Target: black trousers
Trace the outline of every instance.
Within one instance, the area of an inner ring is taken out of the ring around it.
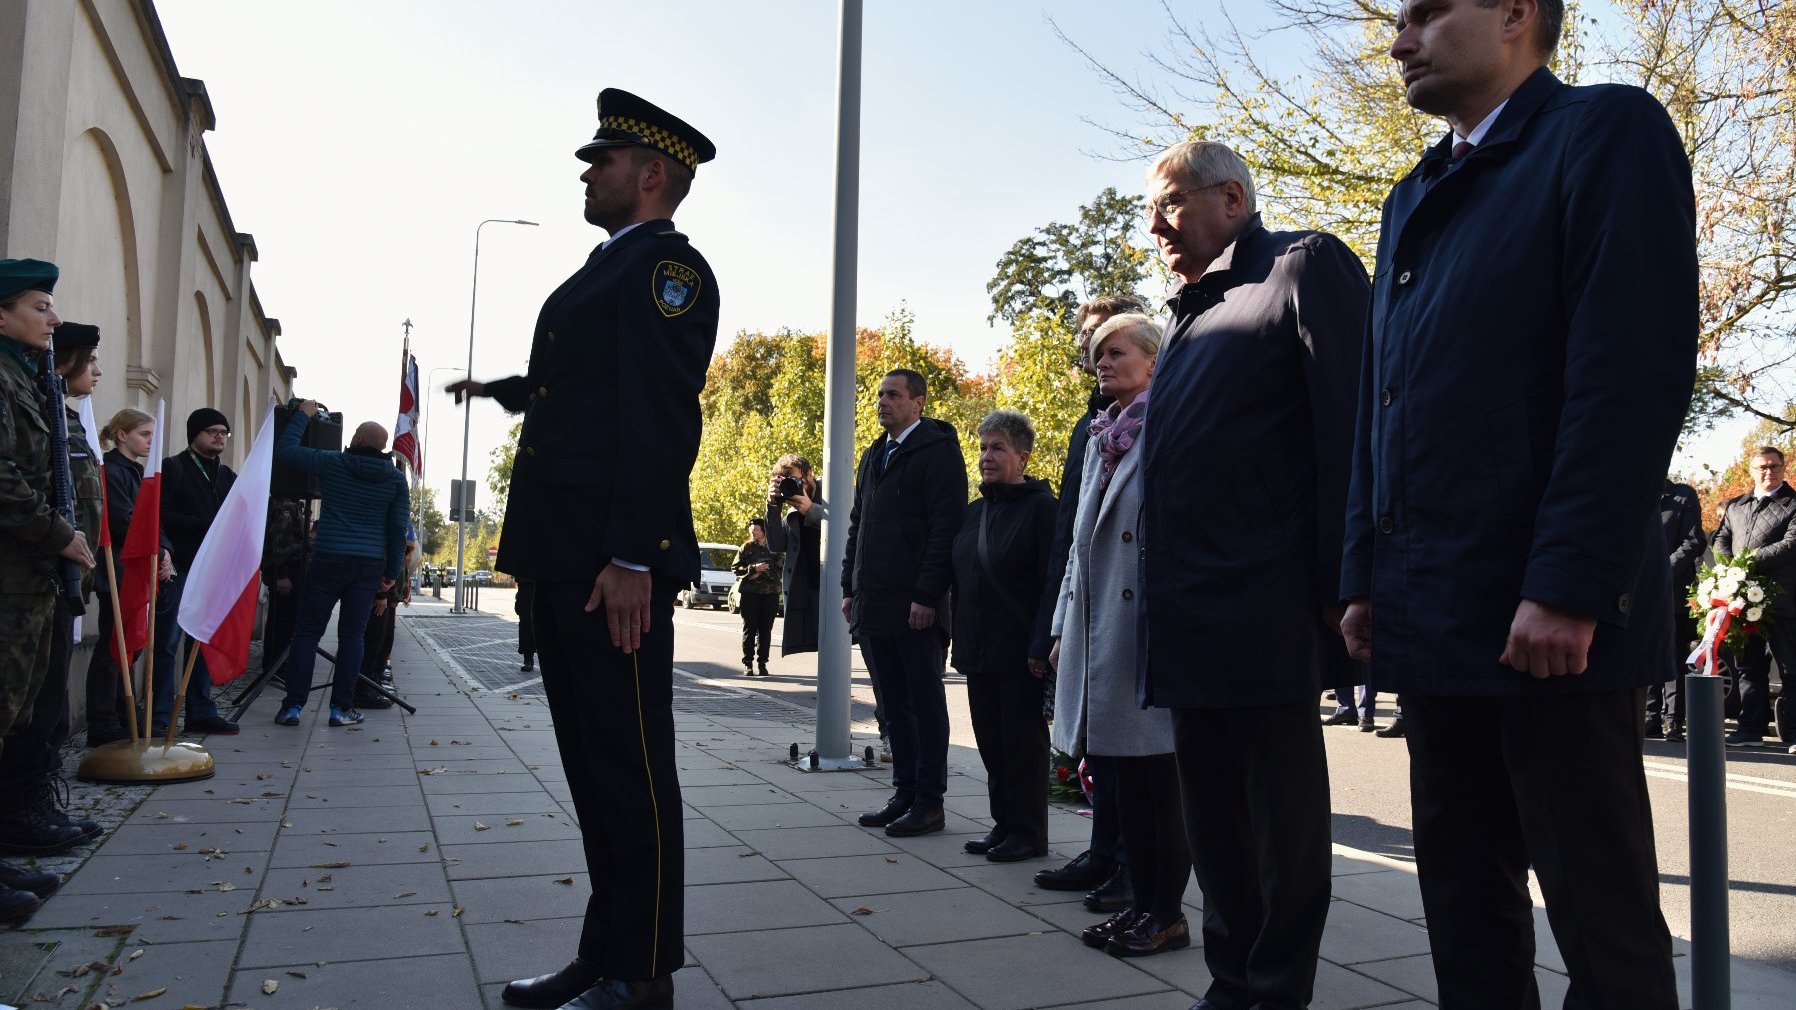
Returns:
[[[1089,848],[1094,855],[1108,856],[1118,862],[1126,863],[1128,859],[1117,809],[1115,759],[1099,755],[1086,754],[1085,760],[1088,773],[1092,781],[1091,797],[1092,827]]]
[[[1313,700],[1295,704],[1246,708],[1173,710],[1173,721],[1185,819],[1197,878],[1204,896],[1203,936],[1206,962],[1214,980],[1207,994],[1222,1010],[1302,1010],[1312,999],[1320,942],[1329,907],[1332,857],[1329,789],[1325,748]]]
[[[289,647],[293,637],[298,609],[301,580],[292,578],[290,591],[284,595],[271,588],[268,597],[268,611],[264,626],[262,641],[263,650],[262,655],[263,671],[267,672]]]
[[[742,620],[742,661],[745,668],[749,667],[757,660],[764,666],[769,658],[771,646],[771,633],[778,606],[778,593],[761,594],[744,592],[740,598],[740,616]]]
[[[86,673],[86,692],[85,713],[90,739],[97,731],[106,732],[123,731],[128,723],[121,672],[114,654],[117,647],[117,633],[109,597],[103,592],[98,599],[98,603],[89,609],[89,620],[97,616],[98,635]]]
[[[1663,683],[1650,686],[1647,690],[1645,713],[1645,722],[1652,723],[1661,720],[1681,730],[1685,722],[1681,696],[1682,688],[1681,677]],[[1674,605],[1674,650],[1680,661],[1690,653],[1700,639],[1697,622],[1684,605]]]
[[[1179,768],[1174,754],[1141,757],[1108,757],[1114,772],[1116,816],[1129,854],[1127,867],[1136,909],[1150,913],[1163,926],[1183,918],[1182,901],[1192,871],[1185,827],[1179,811]]]
[[[1026,666],[1011,670],[979,671],[966,677],[970,714],[980,756],[988,775],[989,809],[994,822],[993,837],[1044,847],[1047,843],[1047,809],[1049,734],[1042,708],[1042,681],[1028,672]]]
[[[1418,872],[1442,1008],[1446,1010],[1534,1010],[1541,1005],[1534,975],[1534,927],[1527,875],[1532,865],[1545,895],[1548,919],[1570,974],[1566,1009],[1628,1007],[1634,1010],[1677,1010],[1670,937],[1660,911],[1652,819],[1642,760],[1642,688],[1593,694],[1544,697],[1404,697]]]
[[[670,974],[683,965],[683,857],[682,802],[675,761],[675,740],[672,708],[673,608],[677,586],[657,579],[651,601],[651,625],[636,653],[626,654],[612,645],[604,612],[584,613],[592,583],[537,583],[532,615],[543,681],[583,840],[592,886],[578,952],[608,978],[635,980]]]
[[[394,643],[398,603],[391,600],[382,615],[371,615],[364,632],[364,645],[360,674],[377,683],[381,680]],[[357,691],[370,690],[357,681]]]
[[[16,726],[6,737],[0,756],[0,791],[35,785],[61,765],[60,753],[70,734],[69,679],[73,647],[72,636],[73,615],[65,599],[59,595],[55,603],[49,664],[36,696],[30,703],[30,719],[23,727]]]
[[[863,636],[862,652],[876,687],[876,698],[884,710],[884,727],[894,760],[892,778],[896,798],[927,807],[941,807],[947,786],[947,757],[950,729],[943,681],[947,645],[937,627],[920,630],[908,629],[895,634]]]
[[[1774,657],[1785,683],[1796,682],[1796,611],[1788,614],[1781,607],[1763,635],[1752,637],[1736,659],[1740,705],[1740,713],[1737,721],[1740,732],[1763,736],[1771,724],[1772,712],[1770,693],[1770,663]],[[1786,691],[1783,701],[1787,704],[1790,696]],[[1788,726],[1787,718],[1781,725]]]

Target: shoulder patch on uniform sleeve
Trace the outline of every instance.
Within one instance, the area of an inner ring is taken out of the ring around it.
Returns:
[[[676,317],[689,310],[696,301],[702,281],[698,271],[673,260],[662,260],[656,265],[651,280],[652,295],[657,308],[668,318]]]

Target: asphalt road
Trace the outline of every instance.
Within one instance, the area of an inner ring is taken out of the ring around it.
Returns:
[[[1730,926],[1733,953],[1796,972],[1796,794],[1796,757],[1778,749],[1729,752],[1727,792],[1729,865],[1731,879]],[[1381,739],[1350,727],[1325,728],[1331,773],[1336,842],[1406,860],[1413,859],[1408,788],[1408,752],[1401,741]],[[776,643],[770,678],[741,678],[739,619],[723,611],[676,610],[676,667],[689,674],[689,684],[721,681],[783,703],[815,710],[815,657],[779,658]],[[1648,740],[1645,761],[1653,806],[1665,918],[1675,936],[1690,937],[1687,796],[1683,745]],[[971,748],[973,739],[962,677],[950,675],[948,691],[953,743]],[[871,687],[857,654],[854,658],[855,733],[874,733]],[[510,616],[512,602],[508,590],[482,590],[482,610]],[[1383,698],[1377,720],[1382,727],[1390,718],[1389,698]],[[1333,708],[1319,700],[1319,717]]]

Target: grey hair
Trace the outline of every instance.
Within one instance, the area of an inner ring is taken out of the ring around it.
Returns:
[[[1110,337],[1121,334],[1132,342],[1145,354],[1150,357],[1157,356],[1163,334],[1163,325],[1152,317],[1142,313],[1125,313],[1108,318],[1093,334],[1089,347],[1090,364],[1095,369],[1099,352],[1103,345]]]
[[[1007,439],[1014,450],[1020,453],[1032,453],[1036,430],[1026,415],[1014,410],[998,409],[990,412],[981,421],[977,430],[978,436],[982,439],[989,434],[999,434]]]
[[[1148,179],[1159,177],[1184,181],[1194,187],[1207,187],[1230,181],[1238,182],[1244,190],[1246,211],[1250,214],[1257,212],[1257,197],[1250,170],[1245,162],[1234,150],[1223,144],[1211,141],[1187,141],[1172,145],[1156,158],[1148,173]]]

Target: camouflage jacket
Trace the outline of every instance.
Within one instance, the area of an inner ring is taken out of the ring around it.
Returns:
[[[97,550],[105,490],[100,458],[93,453],[97,440],[91,440],[82,423],[77,410],[70,405],[66,410],[70,473],[74,494],[73,506],[78,530],[83,533],[91,549]],[[82,583],[84,597],[94,592],[97,569],[84,572]]]
[[[52,592],[57,554],[73,539],[75,530],[51,509],[50,426],[45,417],[45,403],[35,381],[35,365],[27,357],[29,349],[8,338],[0,337],[0,593]]]

